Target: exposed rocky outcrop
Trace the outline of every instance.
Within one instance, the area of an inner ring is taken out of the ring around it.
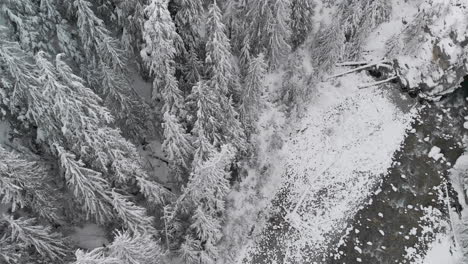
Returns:
[[[417,16],[398,34],[390,39],[387,44],[389,49],[386,55],[390,58],[394,58],[396,63],[395,67],[398,72],[402,86],[412,92],[418,92],[419,96],[426,99],[437,100],[443,95],[454,91],[459,85],[468,72],[467,62],[468,26],[468,2],[457,0],[427,0],[420,5]]]

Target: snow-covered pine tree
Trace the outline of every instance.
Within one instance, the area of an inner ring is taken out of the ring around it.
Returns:
[[[0,261],[7,263],[26,263],[26,261],[30,257],[27,249],[32,248],[43,258],[50,261],[56,261],[61,259],[67,255],[67,249],[63,238],[57,233],[52,232],[50,227],[48,227],[38,224],[36,219],[32,218],[27,218],[21,217],[15,219],[13,216],[4,214],[0,216],[0,230],[3,234],[0,240]]]
[[[233,56],[231,50],[230,42],[225,32],[225,26],[222,21],[222,16],[221,11],[216,2],[210,5],[208,15],[206,29],[207,36],[205,65],[206,69],[206,75],[210,78],[208,85],[219,94],[226,95],[235,93],[236,87],[232,87],[235,76],[233,76],[234,72],[234,68],[232,65]]]
[[[217,259],[219,258],[219,254],[216,245],[219,240],[222,236],[221,229],[221,223],[217,216],[215,216],[206,211],[199,206],[195,211],[192,217],[193,224],[190,227],[196,235],[202,246],[198,256],[199,262],[205,264],[212,264],[216,263]]]
[[[41,36],[39,28],[42,30],[41,19],[39,12],[39,6],[33,1],[12,0],[12,1],[2,1],[1,11],[7,22],[11,23],[16,30],[15,35],[15,39],[20,43],[23,48],[30,49],[45,49],[47,48],[44,41],[45,36]]]
[[[81,41],[84,47],[84,52],[91,62],[97,65],[100,63],[104,63],[113,69],[118,70],[125,70],[125,57],[123,52],[118,45],[118,43],[115,39],[111,37],[111,34],[105,26],[104,21],[97,17],[91,8],[92,4],[86,0],[73,0],[74,6],[76,10],[77,24],[79,30]]]
[[[175,115],[179,116],[182,108],[183,110],[183,99],[182,92],[178,86],[178,82],[175,76],[175,69],[173,65],[171,65],[169,61],[166,61],[166,65],[165,69],[166,73],[164,80],[164,86],[161,92],[161,96],[164,103],[162,108],[162,112],[164,113],[168,112]]]
[[[226,137],[221,133],[216,131],[222,131],[224,123],[219,123],[214,117],[219,116],[219,111],[222,111],[219,102],[216,101],[216,96],[208,90],[203,90],[209,88],[200,83],[196,88],[200,91],[196,93],[198,98],[197,103],[198,108],[197,113],[197,121],[196,121],[192,132],[195,136],[194,145],[195,148],[194,157],[192,164],[194,166],[210,158],[219,146],[221,142],[228,142],[230,139]],[[245,132],[241,127],[239,131],[242,132],[241,145],[239,145],[242,149],[235,148],[238,150],[245,150]],[[228,113],[229,119],[234,118],[233,113]],[[240,122],[236,118],[236,126],[241,126]],[[206,92],[199,92],[204,91]]]
[[[56,0],[24,1],[19,1],[4,1],[1,13],[5,15],[7,24],[12,31],[14,40],[18,41],[25,50],[30,50],[36,52],[40,49],[51,53],[64,52],[71,56],[78,63],[82,63],[82,55],[76,40],[76,30],[65,20],[60,11],[62,10],[62,2],[58,3]]]
[[[44,165],[34,161],[29,161],[21,157],[17,154],[7,151],[0,146],[0,207],[7,207],[9,213],[0,214],[0,232],[2,235],[0,239],[0,263],[32,263],[28,261],[37,261],[40,259],[45,261],[58,260],[63,258],[67,253],[66,245],[63,239],[59,234],[52,232],[51,227],[44,225],[45,221],[39,221],[33,218],[16,218],[12,215],[24,215],[32,211],[33,215],[38,216],[43,220],[56,224],[63,220],[59,212],[58,191],[50,184],[49,171]],[[32,254],[30,249],[34,249],[37,254]]]
[[[72,72],[71,68],[62,61],[60,53],[57,57],[55,69],[45,58],[41,51],[36,57],[36,62],[40,70],[39,74],[46,77],[44,84],[45,91],[51,93],[49,99],[47,93],[42,93],[46,100],[56,99],[44,103],[51,105],[52,114],[37,112],[31,113],[31,118],[42,127],[47,127],[48,123],[42,123],[45,116],[60,117],[59,121],[60,131],[44,131],[50,138],[55,139],[57,134],[63,136],[70,149],[80,155],[81,159],[117,183],[122,185],[132,180],[136,180],[143,194],[155,201],[161,199],[162,188],[146,180],[147,176],[138,162],[139,157],[135,147],[121,136],[118,130],[108,127],[107,123],[112,122],[112,117],[106,108],[99,106],[99,99],[90,89],[85,87],[81,79]],[[148,193],[144,191],[148,184],[152,185],[153,193]],[[29,103],[33,109],[42,109],[33,101]],[[103,188],[102,198],[108,197]],[[114,207],[120,215],[119,209]],[[61,138],[57,138],[58,143]]]
[[[112,204],[113,208],[117,215],[122,221],[125,228],[133,233],[137,233],[156,234],[156,231],[153,226],[154,218],[147,215],[146,209],[142,207],[137,205],[132,201],[131,202],[132,197],[128,195],[123,195],[113,189],[112,189],[110,193],[112,200]]]
[[[97,17],[92,8],[92,4],[86,0],[68,0],[73,2],[73,7],[74,13],[77,19],[78,35],[83,45],[83,50],[87,64],[81,65],[82,71],[82,75],[86,76],[86,80],[90,84],[101,94],[106,104],[112,111],[117,120],[119,125],[124,128],[125,134],[135,139],[140,138],[146,124],[147,107],[143,101],[139,100],[134,90],[132,90],[127,78],[128,71],[126,53],[120,46],[119,41],[112,37],[111,33],[106,27],[103,20]]]
[[[255,123],[258,119],[261,104],[260,101],[260,97],[264,89],[264,80],[267,66],[264,61],[264,57],[262,53],[250,61],[247,73],[243,84],[244,88],[242,95],[241,103],[240,108],[240,116],[246,132],[249,134],[255,131]]]
[[[57,49],[52,45],[45,45],[40,43],[54,43],[49,40],[56,38],[59,48],[75,59],[76,63],[82,63],[83,61],[75,36],[74,29],[64,20],[59,12],[61,5],[53,0],[44,0],[36,2],[30,1],[7,1],[8,5],[5,12],[13,15],[13,10],[17,12],[14,17],[10,16],[12,24],[17,25],[13,28],[15,34],[19,35],[18,40],[26,50],[30,50],[35,52],[39,49],[44,49],[52,53],[58,53]],[[90,73],[94,73],[94,75],[102,74],[103,68],[99,64],[95,54],[103,55],[102,61],[111,61],[123,67],[121,53],[109,33],[105,28],[102,21],[96,17],[90,7],[90,3],[86,1],[76,0],[72,5],[71,0],[62,3],[70,7],[74,6],[73,12],[78,18],[79,34],[84,44],[84,53],[89,61],[92,61],[93,70],[85,67],[84,75],[88,75],[88,81],[95,80],[95,78],[91,78]],[[121,92],[125,89],[126,84],[121,84],[116,88],[115,81],[113,87],[104,87],[99,91],[103,93],[111,88],[115,90],[113,94],[118,94],[118,96],[111,97],[106,94],[106,102],[115,102],[115,107],[126,105],[126,110],[130,109],[130,100]],[[27,34],[41,36],[33,41],[30,36],[23,41],[21,36]],[[31,27],[26,21],[34,21],[41,26]],[[114,111],[120,115],[124,115],[129,116],[128,111]],[[95,81],[98,87],[106,82]],[[15,5],[15,2],[21,2],[24,6]],[[28,45],[32,40],[34,45]]]
[[[369,1],[367,7],[369,8],[370,12],[370,16],[366,22],[365,24],[367,24],[372,29],[384,22],[385,22],[389,20],[392,13],[392,2],[390,1],[379,0]]]
[[[267,26],[267,22],[271,20],[272,15],[273,17],[272,11],[269,5],[272,0],[262,0],[258,1],[249,1],[247,11],[245,18],[250,22],[251,26],[248,30],[248,34],[249,38],[252,48],[252,54],[258,54],[264,52],[264,48],[266,43],[264,33]]]
[[[193,96],[195,99],[197,105],[196,112],[196,120],[192,132],[195,138],[194,145],[196,149],[193,163],[196,165],[210,157],[213,151],[213,143],[216,147],[221,142],[225,140],[220,133],[222,124],[218,119],[222,111],[218,95],[206,85],[206,81],[200,81],[193,89]]]
[[[364,1],[345,1],[339,6],[340,18],[343,22],[345,34],[347,39],[346,56],[351,59],[356,59],[360,54],[362,45],[372,30],[379,25],[389,19],[392,11],[392,6],[391,1],[377,0],[366,0]]]
[[[116,231],[114,240],[107,248],[110,256],[118,259],[122,260],[124,264],[138,264],[142,263],[153,264],[161,263],[161,257],[162,253],[159,244],[154,240],[150,234],[137,233],[131,234],[128,232]]]
[[[313,65],[316,70],[315,74],[320,75],[325,72],[327,72],[341,59],[344,54],[345,42],[346,42],[345,33],[341,24],[338,20],[332,22],[327,28],[320,31],[314,39],[312,46],[312,51],[311,53]]]
[[[206,74],[209,78],[206,82],[207,91],[203,88],[205,85],[203,80],[195,91],[198,95],[199,107],[206,107],[206,110],[198,110],[197,114],[203,111],[211,111],[209,125],[206,118],[198,123],[205,122],[205,124],[200,124],[206,132],[206,137],[213,144],[217,146],[229,143],[236,147],[239,151],[245,149],[245,134],[238,119],[238,115],[233,106],[231,96],[237,93],[237,76],[236,69],[233,65],[233,56],[231,53],[229,40],[225,33],[225,27],[221,19],[221,11],[215,2],[210,5],[207,24],[206,60],[205,59]],[[216,103],[220,106],[220,111],[216,109]]]
[[[191,259],[196,258],[199,263],[215,263],[218,258],[218,252],[216,245],[221,237],[221,220],[219,216],[224,214],[225,204],[224,200],[229,190],[229,167],[233,160],[235,155],[235,149],[228,145],[224,145],[219,152],[215,152],[209,159],[199,164],[193,170],[186,188],[184,198],[188,198],[193,204],[194,208],[190,230],[193,233],[188,233],[180,251],[184,259]],[[198,250],[197,254],[193,253]]]
[[[245,76],[245,73],[248,69],[251,57],[250,50],[250,41],[248,37],[249,36],[245,36],[243,42],[242,41],[242,46],[240,51],[239,60],[240,67],[242,71],[243,74],[241,75]]]
[[[55,33],[56,28],[57,24],[61,24],[62,17],[57,8],[57,5],[56,0],[41,0],[39,3],[39,14],[42,20],[41,22],[43,23],[42,27],[44,28],[44,32],[41,32],[42,37],[47,39],[54,36],[54,34],[49,34],[51,33]]]
[[[28,86],[35,81],[34,68],[32,64],[28,63],[31,59],[21,50],[20,45],[16,42],[7,41],[6,36],[0,32],[0,36],[4,39],[0,39],[0,61],[3,67],[0,67],[0,71],[2,78],[0,78],[2,91],[3,102],[8,113],[12,115],[23,115],[27,107],[23,99],[27,95],[24,93],[28,90]]]
[[[139,55],[139,48],[141,44],[142,36],[142,32],[144,20],[144,0],[129,0],[123,1],[117,0],[113,0],[109,3],[114,7],[111,13],[110,17],[112,22],[116,23],[121,29],[122,33],[120,37],[121,42],[123,46],[127,52],[132,55]]]
[[[123,45],[127,51],[132,51],[132,53],[136,58],[140,58],[139,54],[143,39],[142,34],[145,20],[144,11],[144,0],[137,0],[133,1],[124,1],[120,2],[123,7],[121,8],[128,11],[121,12],[122,14],[119,19],[123,28],[122,32],[121,41]]]
[[[76,260],[73,264],[152,264],[162,263],[162,253],[159,244],[148,234],[137,233],[131,234],[128,232],[116,231],[114,241],[105,247],[99,247],[89,252],[85,252],[81,250],[77,250],[75,253]]]
[[[143,33],[145,45],[141,52],[141,56],[144,62],[154,77],[152,99],[162,99],[163,103],[162,109],[163,117],[164,135],[163,150],[168,155],[171,168],[178,178],[181,174],[181,170],[189,168],[188,164],[188,160],[192,154],[192,149],[189,138],[180,124],[178,118],[181,114],[183,99],[182,92],[178,86],[178,82],[175,76],[175,67],[176,45],[181,42],[180,36],[176,33],[176,28],[169,12],[167,0],[154,0],[144,9],[148,19],[145,23]]]
[[[293,54],[289,56],[288,61],[285,68],[285,72],[283,76],[283,81],[282,86],[281,97],[284,103],[288,108],[289,114],[294,115],[301,115],[305,111],[306,103],[310,97],[310,83],[315,81],[315,76],[308,74],[304,68],[303,60],[304,55],[301,50],[296,50]]]
[[[20,261],[21,256],[23,255],[26,250],[24,244],[20,243],[13,243],[5,236],[4,236],[0,238],[0,260],[4,263],[19,263]]]
[[[199,255],[202,248],[201,245],[200,240],[198,240],[194,238],[189,234],[185,236],[184,241],[181,245],[178,251],[178,254],[183,262],[188,264],[191,263],[196,263],[200,262],[199,259]]]
[[[290,29],[291,27],[291,44],[294,50],[303,43],[312,31],[314,24],[313,20],[314,10],[315,4],[313,0],[291,0]]]
[[[201,79],[202,63],[198,58],[196,50],[193,48],[189,48],[188,53],[185,64],[182,67],[183,76],[183,80],[184,81],[180,82],[182,88],[185,93],[190,93],[192,87],[196,85],[199,80]]]
[[[168,80],[175,81],[174,72],[175,74],[175,65],[174,58],[177,52],[176,45],[181,42],[180,37],[177,33],[175,26],[168,9],[168,0],[151,0],[150,4],[144,8],[147,19],[144,24],[143,39],[144,37],[144,45],[141,51],[141,56],[150,73],[154,77],[153,84],[153,90],[152,94],[153,100],[162,99],[164,103],[169,105],[165,106],[166,110],[173,107],[173,102],[168,102],[164,95],[165,90],[170,87],[174,88],[172,84],[168,84]]]
[[[52,192],[55,188],[50,184],[49,173],[48,169],[41,163],[24,159],[17,154],[7,151],[0,145],[0,203],[10,206],[10,209],[13,213],[19,210],[24,209],[32,210],[36,215],[53,223],[59,222],[60,218],[58,211],[58,199],[57,191]]]
[[[204,8],[201,0],[176,0],[177,12],[175,13],[174,20],[178,34],[180,35],[184,48],[184,52],[176,57],[177,65],[177,70],[181,72],[180,85],[185,94],[189,94],[193,86],[200,80],[201,63],[198,58],[203,55],[203,38]]]
[[[275,8],[270,26],[267,31],[268,32],[269,42],[267,46],[266,53],[267,58],[270,69],[275,69],[279,67],[281,62],[285,59],[290,52],[291,48],[288,42],[289,41],[291,32],[288,24],[289,18],[289,0],[277,0],[274,4]]]
[[[204,210],[214,214],[217,213],[222,213],[224,210],[224,199],[230,188],[229,180],[230,176],[229,167],[235,155],[235,149],[229,145],[223,145],[219,151],[217,151],[205,161],[195,167],[190,178],[186,191],[191,199],[196,202],[197,205],[203,205]]]
[[[80,64],[84,63],[83,53],[80,48],[78,41],[79,38],[77,37],[78,33],[76,29],[71,25],[69,23],[65,23],[64,20],[61,20],[61,23],[57,24],[56,27],[57,43],[61,52],[64,53],[71,58],[77,63]]]
[[[201,27],[203,20],[203,16],[204,10],[203,5],[201,0],[177,0],[178,9],[174,19],[175,24],[178,32],[183,42],[188,50],[193,49],[197,49],[201,43]]]
[[[276,69],[289,52],[291,48],[288,42],[291,34],[289,26],[290,5],[289,0],[261,0],[249,2],[249,10],[246,16],[252,26],[249,29],[249,38],[251,42],[252,52],[255,55],[264,52],[269,66],[272,69]]]
[[[204,134],[205,133],[199,133],[194,143],[195,148],[194,156],[192,164],[192,168],[196,166],[202,162],[209,159],[216,152],[216,148],[211,144]]]
[[[65,179],[68,188],[74,197],[78,200],[77,204],[81,206],[81,210],[87,215],[84,219],[92,219],[99,223],[105,223],[109,221],[113,218],[113,214],[112,209],[109,203],[111,199],[108,193],[109,183],[103,178],[101,173],[85,167],[85,165],[81,160],[77,160],[75,155],[66,151],[65,149],[57,145],[55,147],[59,160],[60,172]]]
[[[248,21],[246,21],[246,15],[248,11],[248,0],[232,0],[226,2],[224,7],[224,19],[225,23],[228,28],[228,34],[235,54],[239,54],[247,37],[248,40],[248,34],[247,30],[249,27]]]
[[[118,131],[107,126],[107,122],[111,121],[112,117],[107,110],[99,104],[99,99],[90,89],[85,87],[81,79],[72,73],[71,69],[62,61],[61,54],[57,56],[55,66],[47,60],[43,52],[39,52],[35,57],[36,66],[30,65],[25,61],[30,60],[21,50],[17,44],[5,42],[0,45],[0,60],[6,69],[4,73],[13,85],[9,87],[9,93],[14,95],[12,101],[19,102],[28,110],[25,116],[29,121],[38,127],[50,152],[55,153],[59,160],[59,164],[67,184],[72,192],[80,202],[85,213],[99,222],[105,222],[114,215],[114,209],[121,217],[126,212],[125,224],[132,230],[132,223],[141,220],[129,218],[138,215],[133,215],[130,209],[140,210],[123,200],[118,203],[122,208],[111,207],[112,202],[116,206],[116,196],[111,197],[108,179],[112,180],[118,187],[129,188],[126,184],[130,181],[136,181],[141,191],[150,201],[157,202],[161,200],[162,187],[148,180],[138,161],[138,155],[134,146],[123,138]],[[75,159],[78,154],[80,159]]]
[[[183,169],[187,170],[190,169],[190,161],[194,151],[191,141],[190,135],[186,133],[184,128],[179,122],[176,117],[168,112],[164,113],[164,123],[163,123],[165,139],[163,143],[162,148],[165,153],[170,161],[170,165],[174,172],[178,173]]]

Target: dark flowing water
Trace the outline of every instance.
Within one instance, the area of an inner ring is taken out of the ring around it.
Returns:
[[[339,244],[339,236],[333,239],[328,254],[322,254],[311,249],[304,249],[303,254],[311,256],[300,263],[412,263],[405,257],[407,248],[416,247],[420,253],[427,249],[426,245],[433,239],[433,233],[422,232],[437,226],[438,222],[447,218],[446,187],[447,172],[462,153],[462,144],[464,116],[468,115],[467,107],[468,85],[436,103],[428,103],[412,126],[412,131],[406,136],[402,149],[395,153],[393,166],[389,170],[380,187],[372,196],[371,202],[362,208],[349,223],[349,231],[343,242]],[[288,253],[283,242],[295,237],[297,231],[285,220],[286,211],[282,208],[289,208],[291,204],[288,198],[286,186],[273,202],[277,210],[272,213],[268,224],[263,232],[255,250],[244,263],[284,263]],[[433,146],[439,147],[444,155],[443,160],[436,161],[427,155]],[[422,217],[427,214],[425,208],[433,208],[441,212],[440,216],[427,221],[421,221]],[[450,205],[459,209],[458,203],[451,198]],[[457,197],[451,191],[450,183],[448,186],[450,197]],[[432,230],[438,232],[443,230]]]

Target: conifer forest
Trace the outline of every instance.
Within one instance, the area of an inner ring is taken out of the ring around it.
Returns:
[[[0,264],[395,264],[468,264],[468,0],[0,0]]]

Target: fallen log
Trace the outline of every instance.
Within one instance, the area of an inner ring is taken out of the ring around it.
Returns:
[[[336,66],[344,67],[349,66],[359,66],[366,65],[370,63],[369,61],[359,61],[355,62],[349,61],[351,62],[345,62],[337,63]]]
[[[383,60],[373,63],[367,64],[363,66],[340,73],[332,76],[330,76],[326,79],[328,79],[334,78],[349,74],[354,72],[363,70],[380,65],[387,63],[391,63],[391,62],[387,60]]]
[[[363,85],[358,87],[359,89],[363,89],[371,87],[376,86],[389,82],[398,78],[398,76],[393,76],[393,77],[380,81],[376,82]]]
[[[352,61],[348,61],[346,62],[341,62],[336,64],[336,66],[343,67],[360,66],[362,66],[367,65],[372,63],[372,61],[355,61],[357,62]],[[387,65],[391,65],[393,64],[389,61],[381,63]]]

